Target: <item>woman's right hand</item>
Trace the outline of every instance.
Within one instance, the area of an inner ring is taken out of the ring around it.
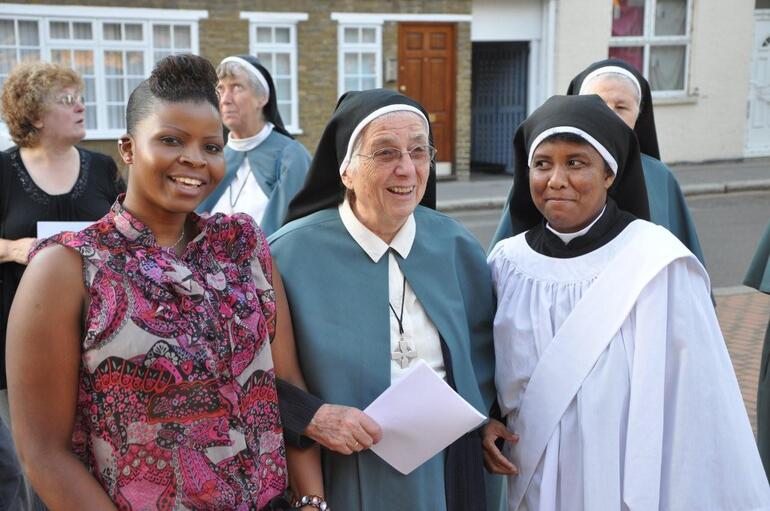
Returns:
[[[519,436],[509,431],[503,423],[491,417],[488,422],[482,429],[482,438],[484,453],[484,463],[485,467],[490,473],[504,475],[518,475],[518,470],[515,465],[508,460],[496,445],[497,439],[502,439],[507,442],[518,443]]]
[[[19,264],[26,265],[27,261],[28,255],[37,239],[29,237],[16,240],[0,240],[0,262],[14,262]]]
[[[379,425],[370,417],[362,411],[356,408],[339,405],[324,404],[318,410],[305,430],[305,435],[332,451],[347,455],[367,449],[379,442],[382,436],[382,431]]]

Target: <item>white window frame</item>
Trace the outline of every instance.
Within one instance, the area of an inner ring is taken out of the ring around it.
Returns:
[[[55,50],[84,50],[93,51],[97,118],[97,129],[86,129],[86,140],[111,140],[119,137],[126,131],[122,129],[110,129],[106,127],[108,122],[106,90],[106,78],[104,63],[104,52],[112,50],[121,51],[139,51],[143,53],[143,75],[148,77],[155,63],[154,59],[153,30],[154,25],[184,25],[190,27],[190,40],[192,53],[199,54],[199,20],[208,18],[208,12],[204,10],[188,10],[141,8],[64,6],[42,5],[0,4],[0,18],[17,20],[21,19],[37,21],[38,25],[41,58],[45,61],[51,61],[51,52]],[[83,22],[92,23],[92,40],[63,39],[52,39],[49,30],[51,21]],[[138,24],[142,26],[143,34],[142,41],[129,41],[125,40],[113,41],[104,39],[103,28],[104,23]],[[126,94],[124,101],[128,99]]]
[[[680,98],[689,96],[691,37],[693,11],[692,6],[692,0],[687,0],[686,9],[686,15],[685,34],[680,36],[658,36],[654,35],[657,0],[645,0],[643,32],[643,36],[623,36],[609,37],[609,48],[635,46],[643,48],[643,75],[649,80],[649,70],[650,48],[657,46],[685,46],[685,57],[683,83],[683,88],[679,90],[664,90],[652,91],[652,98]],[[608,1],[608,9],[613,7]]]
[[[303,12],[266,12],[242,11],[239,18],[249,20],[249,55],[256,55],[260,53],[288,53],[290,58],[291,119],[283,119],[286,128],[289,133],[297,135],[302,134],[299,111],[300,107],[298,80],[298,47],[297,24],[308,19],[308,14]],[[257,28],[289,28],[290,39],[288,43],[258,43],[257,38]]]
[[[381,88],[383,83],[382,42],[382,23],[346,23],[340,22],[338,25],[338,71],[337,75],[338,91],[338,97],[342,96],[347,90],[345,86],[345,54],[350,53],[362,54],[365,53],[375,53],[375,88]],[[350,28],[359,30],[366,29],[375,29],[375,41],[372,43],[351,43],[345,42],[344,36],[345,30]]]

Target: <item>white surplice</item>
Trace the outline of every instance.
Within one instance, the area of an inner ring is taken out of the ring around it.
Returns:
[[[494,323],[498,400],[510,430],[522,432],[518,446],[508,453],[525,476],[509,478],[509,508],[532,511],[571,510],[770,510],[770,493],[734,373],[710,298],[708,277],[699,262],[668,232],[645,221],[634,221],[611,242],[590,253],[570,259],[551,258],[533,251],[522,235],[499,242],[488,257],[499,303]],[[608,317],[631,287],[631,283],[657,251],[674,254],[659,271],[654,271],[629,301],[629,309],[617,317]],[[582,304],[583,312],[569,319],[567,332],[579,332],[567,338],[558,331],[607,267],[629,278],[613,278],[609,291]],[[598,324],[614,322],[620,325],[603,343],[598,343]],[[553,361],[558,352],[564,371],[541,371],[543,359]],[[602,347],[587,366],[583,347]],[[530,449],[538,436],[545,439],[542,451]],[[565,391],[564,381],[577,380],[576,392]],[[584,375],[576,373],[572,361],[587,368]],[[644,239],[641,251],[634,243]]]

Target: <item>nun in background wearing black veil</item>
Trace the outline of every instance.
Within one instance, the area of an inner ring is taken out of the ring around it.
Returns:
[[[310,164],[310,156],[307,150],[289,134],[284,125],[278,109],[276,90],[272,77],[264,66],[254,56],[228,56],[217,66],[219,106],[223,122],[230,131],[225,151],[226,174],[220,185],[199,205],[198,212],[247,213],[255,219],[267,236],[277,230],[283,222],[289,203],[302,186]]]
[[[498,302],[494,325],[497,400],[509,429],[519,435],[519,442],[505,449],[520,473],[509,478],[509,510],[611,510],[696,509],[745,510],[770,509],[770,495],[741,395],[709,295],[709,279],[702,265],[670,231],[646,221],[648,209],[637,140],[632,130],[596,95],[552,97],[521,124],[514,138],[515,172],[510,214],[514,231],[523,233],[496,244],[488,258]]]
[[[493,475],[485,482],[480,431],[471,431],[406,476],[400,473],[368,449],[380,438],[379,426],[361,411],[422,359],[479,412],[488,415],[494,397],[492,327],[495,300],[483,249],[466,229],[454,220],[435,211],[435,151],[426,112],[419,103],[392,90],[378,89],[343,94],[320,140],[305,186],[291,203],[287,224],[270,237],[271,252],[281,271],[291,310],[298,355],[308,390],[324,403],[308,412],[304,424],[295,420],[288,427],[321,443],[325,494],[332,509],[364,511],[475,511],[500,509],[501,478]]]
[[[705,265],[697,234],[682,191],[671,170],[661,161],[655,124],[650,83],[631,65],[619,59],[606,59],[591,64],[572,80],[567,91],[567,95],[598,94],[634,131],[638,139],[650,213],[650,221],[669,230]],[[512,232],[507,205],[491,245],[502,239],[518,232]]]

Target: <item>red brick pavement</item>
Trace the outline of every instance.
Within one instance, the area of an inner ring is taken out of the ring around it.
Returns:
[[[756,394],[761,353],[765,332],[770,316],[770,296],[757,292],[717,296],[717,312],[722,330],[741,389],[744,401],[753,427],[755,428],[756,418]]]

